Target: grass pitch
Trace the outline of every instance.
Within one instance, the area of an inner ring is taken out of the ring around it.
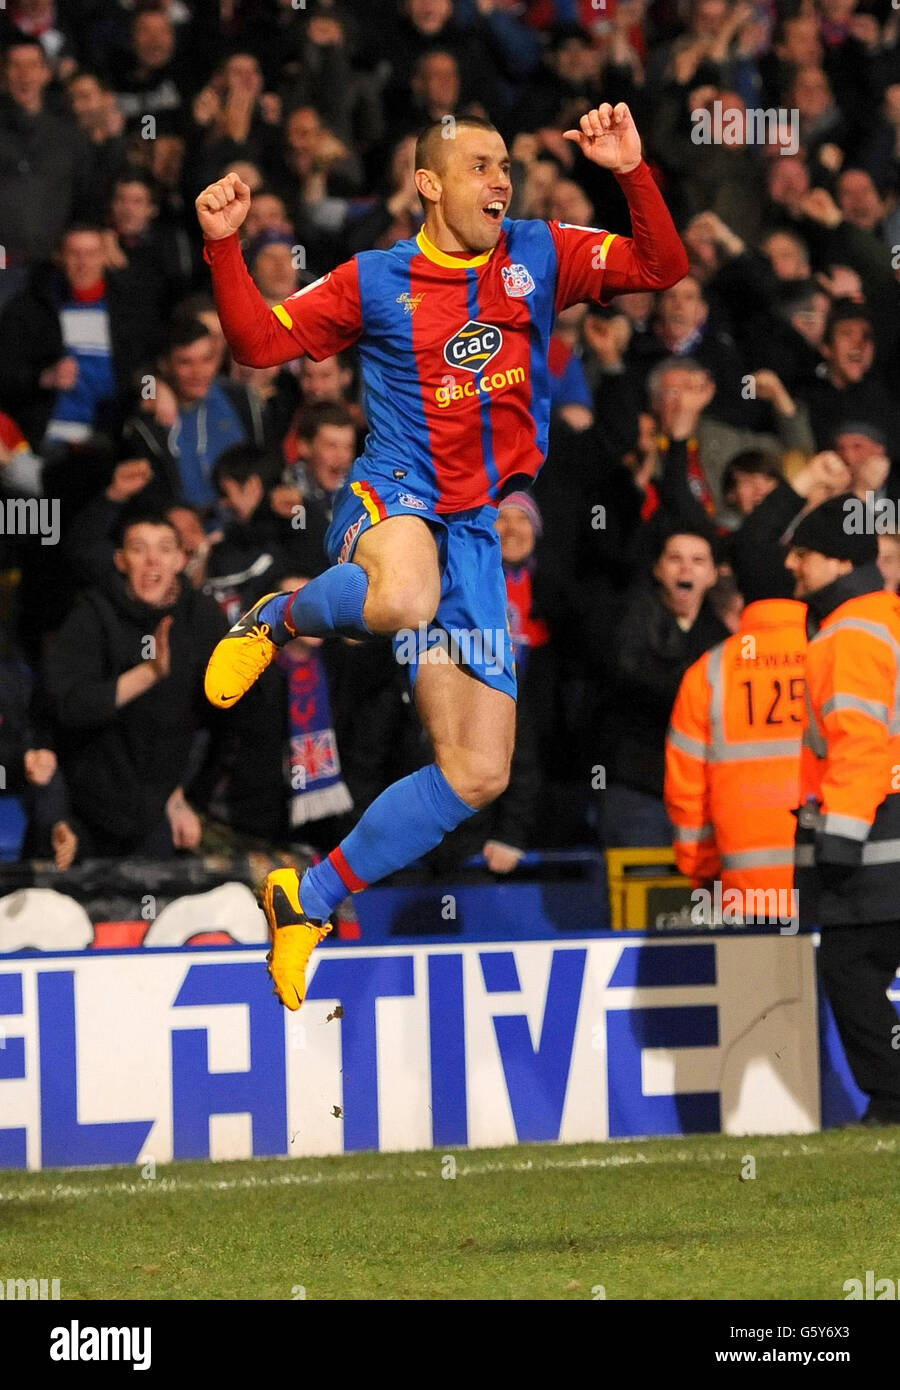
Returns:
[[[35,1174],[0,1171],[0,1277],[60,1278],[63,1299],[418,1299],[537,1300],[644,1299],[843,1299],[843,1282],[873,1269],[877,1276],[900,1277],[896,1233],[900,1211],[900,1130],[831,1132],[823,1135],[731,1139],[714,1136],[570,1146],[535,1146],[454,1152],[455,1168],[440,1152],[159,1166],[156,1178],[142,1178],[139,1169],[57,1170]]]

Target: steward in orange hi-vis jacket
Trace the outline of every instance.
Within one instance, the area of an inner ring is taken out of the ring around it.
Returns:
[[[815,924],[884,921],[900,917],[900,709],[897,702],[900,679],[900,598],[881,587],[883,580],[875,565],[858,568],[810,597],[811,620],[821,622],[809,648],[808,724],[804,731],[801,767],[801,813],[797,836],[797,884],[811,896],[803,916]]]
[[[898,688],[900,681],[900,598],[886,590],[875,563],[859,566],[809,595],[808,697],[801,763],[801,809],[797,834],[796,864],[803,919],[815,925],[864,923],[900,919],[900,736]],[[792,556],[804,548],[795,535]]]
[[[696,661],[685,674],[672,713],[666,747],[665,803],[674,828],[674,844],[678,868],[697,885],[719,879],[723,890],[780,890],[782,904],[791,891],[798,793],[806,644],[805,604],[789,599],[764,599],[746,605],[738,632]]]
[[[896,1046],[897,1013],[886,995],[900,962],[900,598],[883,589],[883,579],[876,565],[877,537],[854,533],[848,496],[831,499],[805,516],[795,530],[786,564],[796,577],[795,594],[808,604],[807,711],[801,762],[801,804],[798,817],[795,882],[801,922],[822,927],[818,964],[854,1078],[871,1100],[863,1122],[873,1124],[900,1123],[900,1051]]]

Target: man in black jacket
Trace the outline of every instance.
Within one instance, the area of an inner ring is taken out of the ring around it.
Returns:
[[[94,183],[94,156],[90,145],[74,123],[63,119],[49,108],[44,96],[53,72],[38,38],[16,32],[3,50],[2,65],[5,91],[0,96],[0,174],[4,193],[0,203],[0,241],[7,255],[0,290],[0,303],[21,286],[27,268],[50,255],[64,227],[74,218],[97,216],[100,210]]]
[[[795,596],[807,603],[806,718],[803,729],[794,884],[801,922],[821,929],[818,966],[854,1079],[870,1101],[861,1122],[870,1125],[900,1125],[900,1059],[897,1012],[887,996],[900,966],[900,917],[897,894],[900,835],[900,791],[898,787],[898,679],[900,675],[900,600],[885,589],[877,564],[877,536],[853,520],[862,504],[850,493],[832,498],[805,515],[793,533],[788,565],[796,580]]]
[[[159,195],[155,182],[148,171],[136,165],[127,165],[120,169],[113,182],[108,209],[109,228],[105,234],[109,263],[117,269],[117,277],[128,285],[134,303],[140,305],[144,317],[163,323],[178,300],[190,289],[191,261],[185,262],[183,245],[170,228],[159,221]]]
[[[664,845],[671,843],[671,830],[663,801],[666,729],[682,676],[692,663],[729,634],[713,610],[707,595],[717,579],[713,535],[703,528],[675,523],[662,534],[653,573],[654,585],[640,587],[626,607],[621,619],[607,729],[610,747],[605,756],[607,784],[603,799],[604,840],[605,846]]]
[[[213,547],[207,565],[208,587],[231,622],[264,595],[279,587],[283,577],[291,575],[314,577],[328,567],[323,543],[329,520],[324,505],[310,496],[296,506],[289,517],[273,511],[269,490],[278,480],[279,461],[262,448],[249,444],[233,446],[225,451],[213,468],[213,484],[232,520],[218,544]]]
[[[212,599],[186,585],[181,576],[185,561],[175,528],[161,515],[151,514],[125,522],[115,560],[120,579],[105,589],[93,588],[83,594],[49,647],[45,664],[45,686],[57,727],[60,762],[66,776],[83,854],[166,857],[178,849],[197,847],[201,823],[185,799],[183,788],[190,780],[195,731],[207,712],[201,682],[208,657],[227,626]]]
[[[895,364],[882,362],[877,351],[872,311],[850,300],[844,299],[835,302],[829,314],[822,346],[822,354],[827,364],[826,374],[805,384],[800,391],[801,399],[807,406],[817,445],[820,449],[829,447],[836,428],[845,420],[867,420],[880,427],[886,437],[886,452],[893,462],[900,459],[900,417],[885,367],[889,369]]]

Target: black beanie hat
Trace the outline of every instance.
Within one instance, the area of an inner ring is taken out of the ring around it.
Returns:
[[[850,561],[857,567],[875,562],[878,554],[877,538],[871,529],[866,529],[867,517],[863,503],[850,492],[826,500],[802,517],[791,538],[792,546],[818,552],[830,558]]]

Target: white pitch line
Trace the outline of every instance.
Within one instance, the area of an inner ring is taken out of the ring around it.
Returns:
[[[353,1184],[439,1178],[442,1155],[435,1149],[435,1169],[420,1169],[363,1171],[357,1170],[257,1176],[252,1174],[232,1179],[196,1179],[176,1177],[127,1182],[123,1181],[86,1185],[57,1184],[26,1187],[20,1190],[0,1190],[0,1203],[37,1200],[71,1200],[99,1196],[185,1193],[203,1191],[263,1190],[281,1187]],[[734,1161],[735,1154],[724,1150],[692,1153],[682,1150],[669,1155],[638,1151],[574,1159],[500,1160],[468,1165],[458,1160],[457,1177],[583,1169],[590,1170],[636,1166],[698,1165]],[[797,1147],[786,1147],[767,1157],[786,1158],[832,1156],[827,1151],[801,1142]],[[870,1154],[896,1151],[898,1141],[880,1139],[853,1145],[853,1151]],[[746,1143],[771,1140],[772,1136],[746,1136]]]

